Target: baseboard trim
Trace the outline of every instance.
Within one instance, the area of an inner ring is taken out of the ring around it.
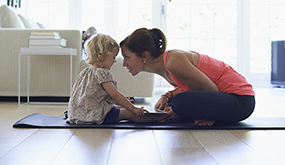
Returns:
[[[69,101],[69,97],[63,97],[47,96],[31,96],[30,99],[31,102],[67,102]],[[18,102],[18,97],[16,96],[0,96],[0,102]],[[27,97],[23,96],[21,97],[20,98],[21,102],[27,102]]]

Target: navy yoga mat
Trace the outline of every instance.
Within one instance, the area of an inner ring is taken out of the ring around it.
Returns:
[[[193,123],[183,122],[179,122],[157,123],[158,122],[152,123],[140,123],[128,122],[126,121],[113,124],[95,125],[75,125],[67,123],[63,116],[48,116],[43,114],[35,113],[20,120],[13,125],[14,128],[63,128],[67,129],[76,128],[91,128],[96,129],[100,128],[121,129],[189,129],[187,130],[204,129],[228,130],[239,129],[285,129],[285,118],[255,118],[253,117],[241,122],[234,124],[216,124],[212,126],[208,127],[198,126]],[[162,115],[160,114],[148,114],[151,115]]]

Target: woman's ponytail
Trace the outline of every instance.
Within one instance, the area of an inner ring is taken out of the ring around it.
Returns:
[[[149,32],[151,35],[154,41],[154,45],[155,43],[156,47],[154,47],[154,53],[159,55],[165,52],[166,48],[167,40],[164,34],[161,30],[157,28],[152,28],[154,29],[150,29]]]
[[[149,51],[154,59],[159,57],[159,56],[165,52],[166,48],[167,42],[166,38],[164,34],[160,29],[156,28],[150,29],[145,28],[141,28],[136,30],[133,33],[127,37],[122,41],[121,40],[120,46],[126,46],[130,51],[134,53],[138,56],[142,56],[142,52],[145,51]]]

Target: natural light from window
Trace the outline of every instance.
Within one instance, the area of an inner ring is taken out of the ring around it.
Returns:
[[[154,9],[155,4],[160,3],[164,5],[166,16],[166,26],[160,28],[166,33],[168,40],[168,49],[176,49],[191,50],[207,54],[211,56],[224,61],[237,69],[244,68],[242,72],[250,81],[254,81],[254,75],[266,77],[261,80],[269,83],[270,76],[271,40],[285,40],[285,34],[283,31],[285,28],[285,0],[179,0],[80,0],[76,1],[62,0],[26,0],[27,15],[33,19],[39,22],[48,24],[51,28],[58,29],[66,29],[71,27],[70,22],[74,21],[70,15],[78,10],[79,12],[72,17],[79,17],[79,22],[74,23],[82,30],[86,30],[88,27],[93,26],[101,33],[107,33],[112,36],[119,42],[136,29],[142,27],[153,28],[154,11],[161,13],[161,5]],[[71,3],[75,3],[72,8]],[[159,18],[160,22],[164,20]]]

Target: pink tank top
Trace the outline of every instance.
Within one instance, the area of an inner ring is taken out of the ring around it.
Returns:
[[[251,84],[248,83],[246,79],[231,67],[223,62],[203,54],[199,54],[199,58],[198,63],[196,67],[201,71],[214,82],[217,86],[220,92],[229,93],[240,95],[255,95],[254,91]],[[178,86],[172,85],[177,88],[182,92],[186,91],[193,90],[193,89],[179,79],[175,77],[167,70],[176,84]],[[166,67],[165,63],[168,52],[167,50],[163,55],[164,62],[164,66]]]

